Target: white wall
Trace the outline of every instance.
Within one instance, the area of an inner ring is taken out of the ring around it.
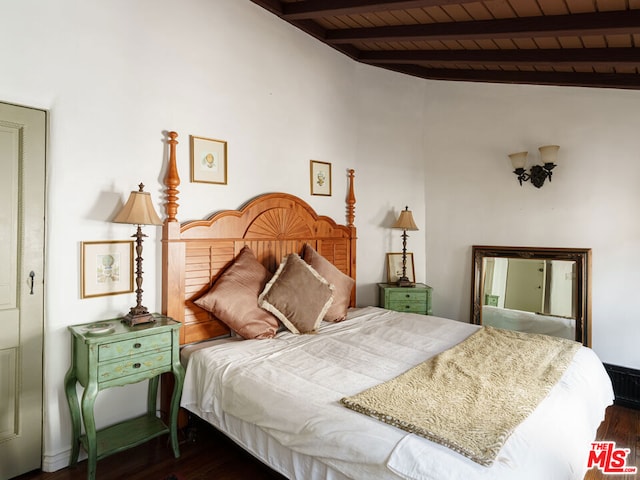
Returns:
[[[319,213],[345,219],[346,169],[356,169],[356,222],[359,228],[358,301],[362,305],[376,302],[376,282],[383,280],[384,253],[400,250],[400,236],[388,228],[403,205],[411,205],[418,219],[425,217],[422,150],[424,82],[356,64],[246,0],[135,1],[26,0],[4,4],[0,39],[3,74],[0,78],[0,101],[42,108],[50,112],[48,162],[45,351],[45,390],[44,469],[53,471],[68,462],[71,428],[62,382],[70,359],[68,325],[119,317],[135,304],[134,294],[80,300],[80,241],[128,239],[135,227],[109,223],[109,219],[139,182],[144,182],[160,212],[166,152],[163,131],[179,132],[178,158],[181,178],[179,220],[201,218],[220,209],[235,208],[257,194],[274,191],[292,192],[310,203]],[[228,186],[189,183],[189,134],[228,140]],[[98,427],[139,413],[145,410],[145,383],[102,392],[95,405]],[[160,228],[145,226],[143,303],[156,312],[160,309]],[[333,197],[314,197],[309,195],[309,162],[312,158],[333,163]],[[424,235],[414,235],[409,248],[424,252]],[[424,264],[417,264],[417,277],[424,277]]]
[[[49,110],[45,379],[45,469],[61,468],[68,459],[71,426],[61,383],[69,363],[68,325],[117,317],[135,303],[134,294],[80,300],[80,241],[128,239],[134,228],[107,222],[130,191],[143,180],[160,210],[166,151],[162,131],[177,130],[181,184],[179,219],[197,219],[224,208],[235,208],[259,193],[280,190],[299,195],[320,213],[343,219],[347,167],[356,169],[356,223],[358,227],[358,301],[361,306],[377,302],[375,283],[384,279],[384,253],[401,250],[400,233],[389,228],[404,205],[411,207],[421,231],[410,234],[408,249],[415,252],[417,278],[434,286],[434,312],[467,322],[469,315],[472,244],[591,247],[593,251],[593,347],[604,361],[640,369],[635,347],[640,337],[634,301],[640,282],[640,230],[637,218],[640,138],[636,133],[640,93],[608,90],[429,82],[359,65],[289,26],[247,0],[183,1],[22,0],[2,6],[0,100]],[[189,183],[189,134],[224,139],[229,142],[229,185],[221,186]],[[561,144],[560,161],[552,182],[541,189],[517,184],[506,154],[548,143]],[[97,422],[101,426],[145,410],[144,384],[100,393],[97,403]],[[155,311],[160,309],[160,228],[146,227],[144,303]],[[333,163],[333,197],[311,197],[308,190],[310,158]]]
[[[471,245],[502,245],[592,248],[593,261],[592,318],[593,347],[604,362],[640,369],[640,357],[637,353],[640,333],[636,301],[640,287],[640,190],[637,185],[640,174],[640,137],[637,129],[640,109],[640,91],[428,82],[426,123],[426,260],[427,280],[434,288],[434,313],[468,322],[471,284]],[[528,149],[531,161],[538,163],[537,148],[546,144],[560,144],[558,167],[554,170],[553,179],[539,190],[529,184],[519,187],[507,154]]]

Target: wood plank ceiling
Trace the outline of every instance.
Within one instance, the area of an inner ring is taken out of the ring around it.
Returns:
[[[640,89],[640,0],[404,0],[251,0],[279,17],[357,61],[427,79],[508,83]]]

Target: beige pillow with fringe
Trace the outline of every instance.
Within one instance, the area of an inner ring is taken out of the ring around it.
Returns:
[[[308,244],[305,244],[303,251],[303,259],[334,287],[334,301],[324,316],[324,320],[330,322],[337,322],[345,320],[350,303],[352,291],[356,280],[345,274]]]
[[[296,254],[289,254],[281,263],[277,271],[259,296],[258,301],[259,306],[276,316],[293,334],[315,333],[326,313],[333,301],[334,287],[309,265]]]

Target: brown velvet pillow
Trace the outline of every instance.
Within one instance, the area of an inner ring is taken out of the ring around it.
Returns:
[[[329,261],[317,252],[310,245],[306,244],[303,248],[303,259],[326,280],[334,286],[334,301],[324,316],[324,320],[330,322],[337,322],[345,319],[350,303],[352,290],[355,284],[354,279],[345,274]]]
[[[271,276],[270,272],[258,261],[250,248],[246,245],[236,257],[233,262],[219,277],[209,291],[194,301],[196,305],[212,313],[239,335],[246,339],[255,339],[271,338],[275,336],[279,325],[278,320],[271,314],[258,306],[258,296]]]
[[[278,269],[259,297],[258,304],[263,308],[274,314],[292,333],[315,333],[333,300],[333,287],[316,271],[296,254],[289,254],[281,263]]]

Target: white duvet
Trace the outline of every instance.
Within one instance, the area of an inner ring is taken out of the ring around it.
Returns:
[[[585,475],[589,447],[606,408],[614,400],[611,384],[602,364],[592,350],[581,347],[568,369],[549,395],[509,438],[491,467],[484,467],[442,446],[346,408],[339,403],[340,399],[392,378],[465,339],[477,326],[436,317],[394,312],[373,307],[351,310],[346,321],[335,324],[324,323],[317,335],[296,335],[281,331],[275,339],[234,341],[194,351],[189,358],[181,404],[215,425],[289,478],[309,480],[310,475],[318,478],[471,480],[476,479],[558,480],[582,479]],[[295,459],[280,462],[279,456]],[[253,448],[259,437],[262,443]]]

